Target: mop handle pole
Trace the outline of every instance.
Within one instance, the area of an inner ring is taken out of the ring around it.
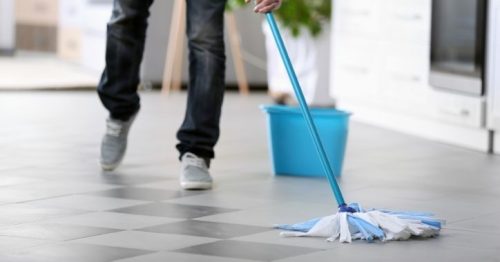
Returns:
[[[306,121],[308,128],[313,140],[320,158],[324,172],[327,176],[329,183],[337,202],[339,206],[345,205],[345,202],[338,184],[322,144],[316,127],[313,121],[299,83],[294,69],[289,58],[288,53],[284,44],[273,14],[270,12],[265,14],[281,56],[292,85],[303,115]]]

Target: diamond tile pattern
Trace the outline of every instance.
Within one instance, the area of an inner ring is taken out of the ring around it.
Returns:
[[[180,222],[140,229],[142,231],[172,234],[179,234],[195,236],[225,239],[254,234],[269,231],[270,227],[262,227],[243,225],[223,223],[190,220]]]
[[[232,240],[223,240],[217,242],[199,245],[176,250],[176,252],[192,253],[206,255],[214,255],[226,257],[241,258],[263,261],[270,261],[310,253],[322,251],[318,249],[272,244],[266,244],[251,242],[247,242]]]
[[[142,109],[131,132],[128,151],[122,165],[114,172],[102,172],[97,165],[99,143],[103,133],[106,115],[93,92],[10,92],[0,94],[0,237],[0,261],[45,262],[115,262],[201,261],[212,262],[284,261],[498,261],[500,230],[498,219],[500,215],[500,157],[477,153],[357,123],[351,124],[343,176],[340,183],[347,197],[368,207],[430,211],[449,221],[440,237],[430,240],[367,244],[360,242],[349,245],[325,242],[322,238],[283,238],[271,227],[275,223],[289,223],[333,213],[336,207],[325,178],[271,176],[265,117],[256,106],[269,102],[265,94],[256,94],[244,97],[227,93],[222,120],[222,135],[216,149],[217,157],[210,166],[216,184],[211,191],[182,191],[178,186],[179,165],[175,148],[175,133],[182,120],[186,97],[184,93],[173,93],[167,98],[153,92],[142,94]]]
[[[190,219],[213,215],[218,214],[232,212],[237,211],[237,209],[220,208],[207,206],[183,205],[178,204],[160,203],[150,203],[152,204],[147,204],[118,209],[110,210],[114,212],[133,214],[155,216],[178,218]]]
[[[0,236],[5,236],[20,237],[37,239],[56,240],[68,240],[80,238],[84,237],[109,233],[117,231],[112,229],[100,228],[81,226],[70,225],[54,224],[23,224],[21,225],[5,228],[0,229]]]
[[[195,195],[202,194],[202,191],[165,190],[158,189],[146,188],[129,187],[127,188],[120,188],[112,189],[104,191],[92,193],[92,195],[96,195],[101,196],[128,199],[140,200],[151,201],[159,201],[163,200],[174,199],[187,196],[191,196]]]

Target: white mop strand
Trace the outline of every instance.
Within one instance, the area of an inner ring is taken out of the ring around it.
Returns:
[[[307,221],[303,223],[292,225],[278,225],[276,228],[293,231],[286,231],[281,233],[282,236],[289,237],[299,236],[322,237],[327,237],[327,241],[334,241],[338,238],[341,243],[349,243],[356,239],[361,239],[371,241],[378,239],[383,241],[394,240],[407,240],[413,236],[426,238],[437,236],[444,221],[439,220],[431,217],[432,214],[412,212],[402,212],[383,210],[373,210],[365,211],[358,205],[349,205],[353,207],[359,212],[350,213],[348,212],[339,212],[333,215],[314,220]],[[296,231],[300,228],[300,232]]]

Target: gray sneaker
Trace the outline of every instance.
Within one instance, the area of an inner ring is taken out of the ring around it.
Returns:
[[[190,190],[197,190],[208,189],[212,188],[213,181],[209,173],[208,168],[206,161],[202,158],[200,158],[194,154],[188,152],[183,155],[181,159],[182,167],[180,179],[180,184],[182,188]]]
[[[129,120],[125,121],[114,119],[110,117],[106,120],[106,132],[102,140],[101,146],[101,150],[100,163],[103,170],[108,171],[114,170],[118,166],[122,160],[126,150],[127,144],[127,137],[131,126],[135,118],[136,114],[134,114]]]

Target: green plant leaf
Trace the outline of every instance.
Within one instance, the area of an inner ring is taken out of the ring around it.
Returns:
[[[280,8],[274,11],[274,13],[281,26],[289,29],[294,37],[299,37],[303,29],[309,31],[314,38],[322,32],[323,25],[331,20],[332,7],[331,0],[284,0]],[[227,12],[240,8],[245,5],[245,0],[228,0],[226,7]]]

